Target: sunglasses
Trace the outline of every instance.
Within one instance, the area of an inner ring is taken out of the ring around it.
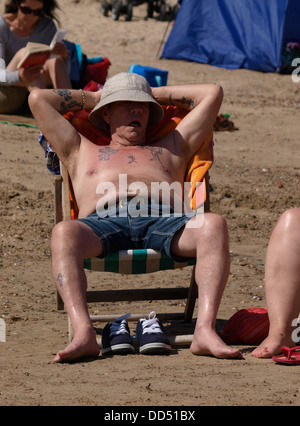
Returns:
[[[20,5],[19,7],[22,13],[26,15],[33,14],[35,16],[41,16],[45,13],[44,12],[43,8],[37,9],[34,10],[27,6],[22,6]]]

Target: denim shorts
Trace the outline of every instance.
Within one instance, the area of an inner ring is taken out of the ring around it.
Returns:
[[[171,256],[170,248],[172,239],[177,231],[184,227],[194,214],[183,215],[175,215],[172,206],[161,205],[157,204],[157,208],[151,210],[149,205],[144,212],[142,207],[138,215],[128,210],[128,205],[123,207],[118,206],[114,211],[114,215],[110,215],[108,210],[108,217],[102,217],[96,212],[84,218],[77,220],[86,224],[95,232],[102,242],[104,251],[102,258],[118,250],[138,249],[153,249],[166,254],[175,261],[180,262],[186,262],[191,258]]]

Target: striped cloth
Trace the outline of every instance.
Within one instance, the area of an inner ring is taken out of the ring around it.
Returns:
[[[46,163],[47,168],[51,173],[55,175],[59,175],[60,173],[60,164],[59,159],[56,153],[52,150],[51,146],[46,139],[42,133],[40,133],[38,141],[44,152]]]
[[[154,272],[161,270],[175,269],[184,267],[195,264],[195,258],[187,262],[175,262],[165,254],[151,249],[132,249],[130,250],[123,250],[109,255],[104,258],[96,258],[86,259],[84,265],[86,269],[96,271],[121,273],[122,274],[138,274]]]

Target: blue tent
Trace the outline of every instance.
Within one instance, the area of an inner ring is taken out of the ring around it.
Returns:
[[[232,69],[243,68],[267,72],[274,72],[279,70],[281,65],[281,52],[284,45],[290,41],[300,43],[300,0],[183,0],[172,29],[163,49],[162,58],[192,61]]]

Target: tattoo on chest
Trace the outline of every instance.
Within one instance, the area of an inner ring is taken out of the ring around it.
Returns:
[[[108,161],[113,154],[117,152],[118,152],[118,150],[112,149],[109,147],[105,147],[100,149],[99,150],[99,157],[98,155],[99,160],[106,161]]]
[[[166,166],[163,163],[161,159],[162,152],[163,152],[161,147],[149,146],[141,146],[140,149],[147,150],[151,153],[151,157],[149,161],[157,161],[161,164],[162,168],[166,171],[168,170]],[[105,147],[101,148],[98,151],[99,154],[98,157],[100,161],[109,161],[113,155],[120,151],[117,149],[113,149],[108,146]],[[129,165],[138,164],[138,160],[136,156],[132,154],[131,154],[127,156],[128,162]]]
[[[164,170],[167,171],[167,167],[162,163],[161,157],[162,153],[162,149],[161,147],[149,146],[144,146],[146,147],[141,147],[142,149],[146,149],[150,151],[152,156],[153,157],[149,160],[152,161],[158,161],[161,165]]]
[[[135,164],[133,163],[138,164],[138,162],[137,162],[135,157],[133,156],[135,155],[130,155],[128,156],[129,160],[129,164]]]

